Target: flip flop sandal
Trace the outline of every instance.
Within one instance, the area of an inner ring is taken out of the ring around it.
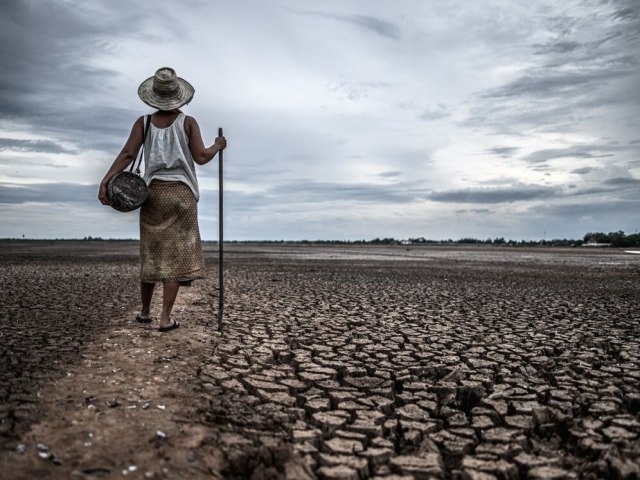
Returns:
[[[140,323],[150,323],[152,322],[152,318],[146,318],[142,317],[139,315],[136,316],[136,321]]]
[[[161,332],[166,332],[179,328],[180,324],[181,323],[174,321],[176,320],[172,320],[172,324],[168,326],[158,328],[158,331]]]

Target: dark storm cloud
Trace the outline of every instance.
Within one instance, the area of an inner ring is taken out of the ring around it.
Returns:
[[[30,202],[36,202],[49,204],[68,203],[93,203],[97,202],[98,185],[85,185],[69,183],[56,183],[28,185],[8,184],[0,183],[0,204],[20,204]]]
[[[56,142],[48,140],[30,140],[20,139],[0,138],[0,151],[25,152],[32,152],[53,154],[68,153],[75,153],[75,151],[68,149]]]
[[[430,193],[428,199],[438,202],[451,203],[469,203],[488,204],[509,203],[519,201],[535,200],[537,199],[555,197],[558,192],[557,188],[534,185],[519,185],[508,187],[455,189]]]
[[[616,12],[614,13],[614,17],[619,19],[626,20],[636,20],[640,19],[640,3],[637,2],[637,0],[614,0],[614,2],[617,6]]]
[[[401,37],[401,29],[395,24],[386,20],[366,15],[347,15],[310,11],[299,11],[295,13],[333,20],[353,25],[386,38],[396,40]]]
[[[633,116],[640,106],[640,97],[637,86],[640,81],[640,56],[640,18],[638,14],[638,1],[603,1],[610,10],[608,19],[604,16],[596,23],[591,16],[577,17],[572,15],[543,17],[542,24],[552,38],[544,44],[532,44],[531,49],[537,64],[527,67],[519,77],[499,87],[479,92],[467,118],[462,125],[488,127],[503,133],[521,134],[528,129],[538,129],[543,131],[564,132],[574,131],[591,116],[597,116],[599,109],[615,106],[626,110]]]
[[[104,99],[112,92],[110,84],[121,73],[91,65],[93,58],[102,53],[111,53],[115,47],[108,39],[135,35],[144,19],[139,15],[137,7],[126,6],[127,16],[116,15],[117,8],[103,11],[89,3],[52,2],[3,2],[3,13],[0,17],[0,59],[3,67],[0,73],[0,119],[20,125],[25,125],[44,135],[48,134],[77,145],[81,148],[117,148],[116,138],[121,140],[135,119],[128,112],[105,104]]]

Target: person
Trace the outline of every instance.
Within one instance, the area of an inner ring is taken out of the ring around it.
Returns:
[[[204,165],[213,159],[215,155],[226,147],[226,139],[218,136],[212,146],[205,147],[198,124],[194,118],[186,115],[179,109],[190,102],[194,94],[194,88],[185,80],[177,76],[173,68],[163,67],[139,86],[138,94],[142,101],[158,110],[149,117],[150,123],[144,143],[144,179],[148,186],[148,196],[140,211],[140,282],[142,309],[135,319],[142,323],[151,323],[150,306],[156,282],[163,282],[162,310],[159,327],[159,331],[166,332],[179,327],[179,322],[170,315],[180,286],[189,286],[193,280],[204,278],[205,270],[197,216],[197,205],[199,193],[195,164]],[[112,177],[125,169],[136,159],[145,134],[145,116],[137,119],[123,148],[101,181],[98,197],[103,205],[110,205],[107,195],[107,185]]]

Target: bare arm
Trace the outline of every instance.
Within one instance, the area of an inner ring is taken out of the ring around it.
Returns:
[[[130,133],[129,137],[124,146],[105,175],[100,185],[99,194],[99,198],[102,204],[107,205],[111,205],[106,196],[107,184],[111,178],[125,169],[136,159],[138,152],[142,144],[144,133],[144,117],[140,117],[134,124]]]
[[[204,165],[213,159],[217,153],[226,147],[226,139],[223,137],[217,137],[214,144],[209,147],[205,147],[198,124],[194,118],[187,116],[185,120],[185,128],[188,138],[190,151],[195,162],[200,165]]]

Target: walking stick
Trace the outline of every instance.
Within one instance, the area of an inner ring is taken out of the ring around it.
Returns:
[[[222,331],[222,326],[224,307],[224,284],[223,241],[224,237],[223,232],[223,150],[220,150],[219,155],[219,295],[218,318],[218,331]],[[219,138],[223,136],[223,131],[222,127],[219,127],[218,134]]]

